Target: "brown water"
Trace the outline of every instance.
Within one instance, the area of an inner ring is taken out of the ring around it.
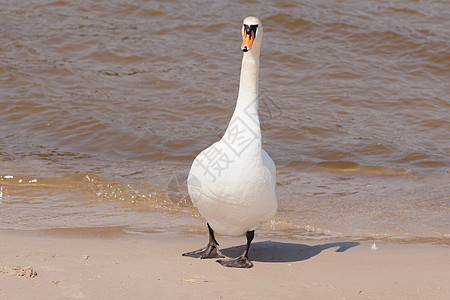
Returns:
[[[38,230],[68,228],[112,227],[127,232],[147,233],[173,231],[188,233],[204,233],[204,221],[186,198],[184,180],[195,155],[220,137],[228,123],[236,101],[241,58],[240,24],[247,15],[258,15],[264,23],[260,80],[260,108],[265,148],[278,166],[279,215],[259,234],[276,237],[322,238],[335,235],[362,238],[395,238],[429,240],[450,243],[450,3],[446,1],[319,1],[253,1],[247,5],[239,1],[215,1],[207,4],[202,1],[38,1],[0,1],[0,229]]]

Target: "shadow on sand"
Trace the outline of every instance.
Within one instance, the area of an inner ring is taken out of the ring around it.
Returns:
[[[249,253],[249,259],[253,261],[266,262],[295,262],[309,259],[319,254],[323,251],[332,248],[337,247],[336,252],[343,252],[360,244],[356,242],[340,242],[328,243],[320,245],[312,246],[301,244],[266,241],[252,243]],[[222,249],[221,250],[223,254],[229,257],[236,257],[242,254],[245,248],[245,244],[241,246],[233,247]]]

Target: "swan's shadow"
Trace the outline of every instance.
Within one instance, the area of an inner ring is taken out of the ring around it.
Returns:
[[[337,248],[336,252],[343,252],[349,249],[360,245],[360,243],[354,242],[340,242],[328,243],[320,245],[312,246],[301,244],[266,241],[252,243],[249,254],[249,259],[253,261],[266,262],[293,262],[306,260],[311,258],[330,248],[338,247]],[[223,254],[229,257],[236,257],[242,254],[245,248],[245,244],[241,246],[233,247],[222,249],[221,250]]]

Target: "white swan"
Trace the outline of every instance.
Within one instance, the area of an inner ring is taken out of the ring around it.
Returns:
[[[258,111],[258,91],[260,47],[263,34],[262,22],[257,18],[248,16],[243,22],[242,31],[243,42],[241,48],[244,51],[240,79],[239,93],[236,106],[226,131],[222,139],[201,152],[194,160],[188,178],[188,189],[192,202],[207,221],[209,232],[209,243],[205,248],[182,255],[206,258],[223,258],[214,235],[214,231],[222,235],[237,236],[247,235],[247,248],[241,256],[235,259],[218,260],[223,266],[247,268],[254,266],[248,259],[248,251],[256,229],[275,215],[277,207],[277,201],[275,192],[276,174],[275,165],[270,157],[261,147],[261,132]]]

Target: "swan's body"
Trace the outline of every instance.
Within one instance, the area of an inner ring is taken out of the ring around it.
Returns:
[[[275,193],[276,171],[275,165],[270,157],[261,147],[261,132],[258,111],[258,92],[260,47],[262,36],[262,25],[260,19],[249,17],[244,20],[242,49],[244,52],[241,71],[239,92],[236,107],[223,138],[201,152],[194,160],[188,178],[188,189],[192,202],[207,221],[210,232],[210,252],[217,250],[216,257],[222,257],[217,247],[213,232],[231,236],[242,236],[247,234],[248,243],[249,247],[255,229],[272,218],[276,214],[277,202]],[[224,261],[220,261],[223,265],[236,267],[235,265],[229,265]],[[237,267],[252,267],[252,263],[246,265]],[[195,251],[187,254],[199,253]]]

